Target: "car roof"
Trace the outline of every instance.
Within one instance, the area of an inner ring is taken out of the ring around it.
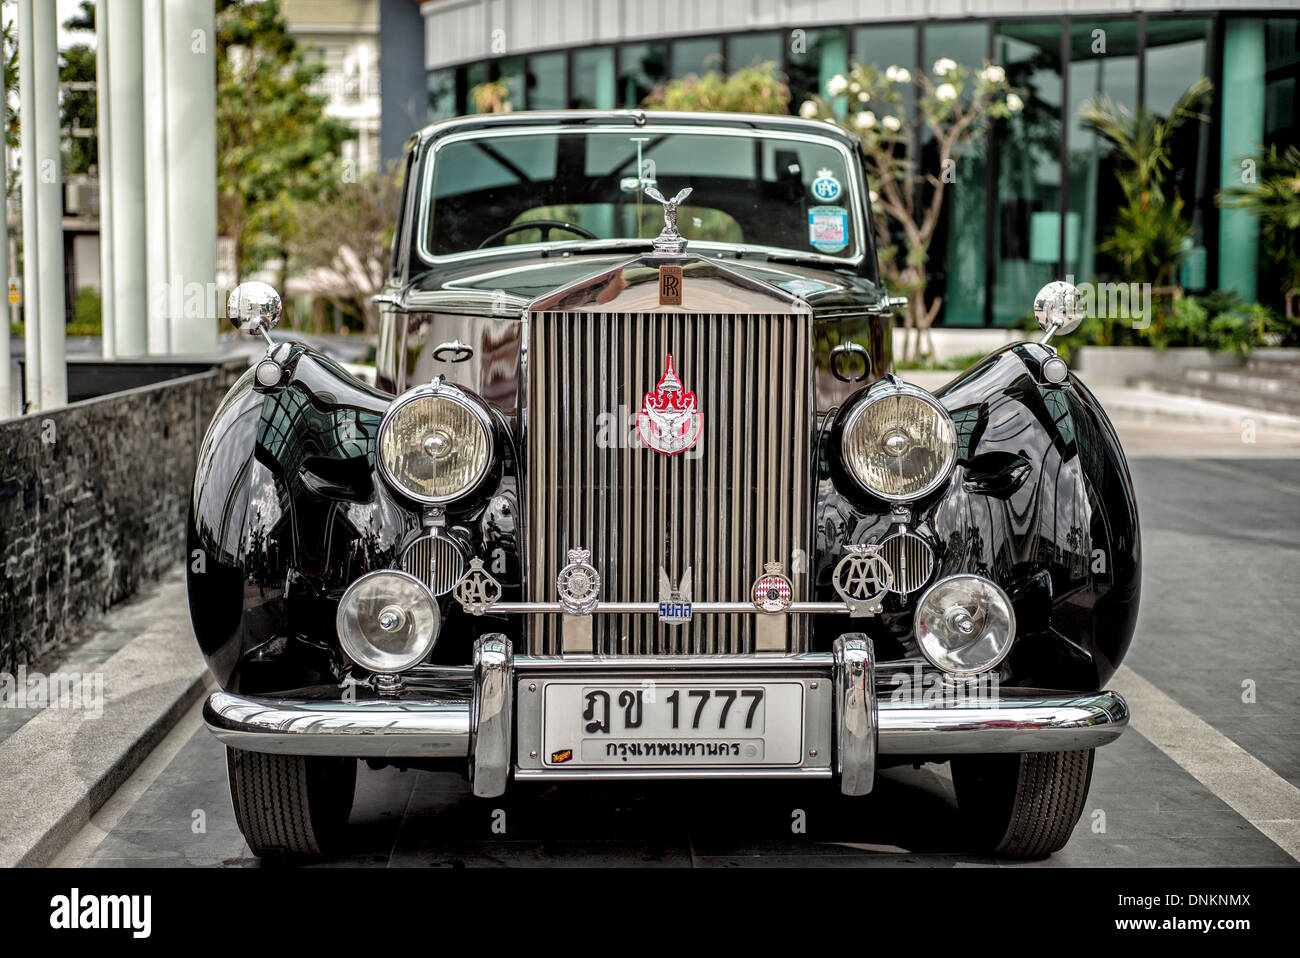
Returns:
[[[704,128],[771,130],[838,140],[856,150],[859,146],[858,137],[833,123],[774,114],[718,113],[637,110],[606,110],[525,111],[495,114],[476,114],[440,121],[426,126],[411,137],[409,147],[456,132],[501,128],[537,126],[612,127],[651,128],[662,125],[697,126]]]

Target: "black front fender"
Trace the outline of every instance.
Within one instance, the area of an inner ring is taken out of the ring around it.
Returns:
[[[1039,363],[1052,354],[1036,344],[1013,344],[993,354],[935,393],[953,417],[958,439],[957,466],[945,487],[913,506],[913,524],[935,545],[936,570],[930,581],[961,572],[975,572],[999,583],[1011,597],[1017,614],[1017,639],[999,672],[1000,681],[1010,686],[1097,690],[1115,672],[1134,634],[1140,591],[1140,534],[1132,482],[1119,440],[1096,398],[1073,375],[1059,387],[1043,379]],[[891,522],[887,507],[863,495],[837,466],[839,430],[827,429],[822,447],[823,472],[818,513],[817,597],[835,598],[830,576],[846,542],[864,542],[884,534]],[[881,642],[880,658],[920,654],[911,633],[915,594],[905,602],[894,598],[868,628]],[[818,643],[836,626],[829,618],[818,623]]]
[[[280,385],[268,388],[257,385],[251,369],[234,385],[215,414],[201,449],[191,499],[187,575],[191,616],[198,643],[216,680],[228,691],[251,693],[275,692],[342,680],[344,665],[335,641],[333,619],[340,594],[358,575],[395,564],[403,537],[418,524],[415,516],[398,504],[381,484],[373,481],[375,436],[391,398],[364,385],[323,355],[293,346]]]

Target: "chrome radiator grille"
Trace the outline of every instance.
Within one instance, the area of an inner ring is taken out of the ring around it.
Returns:
[[[659,601],[659,568],[663,566],[675,587],[688,567],[693,571],[693,601],[748,601],[751,586],[767,561],[780,561],[794,582],[794,600],[808,598],[808,577],[801,573],[811,549],[810,433],[812,422],[811,319],[805,313],[767,314],[602,313],[603,312],[531,312],[527,321],[525,437],[528,541],[524,590],[531,601],[555,601],[555,579],[569,547],[587,547],[602,578],[602,601]],[[596,615],[592,625],[596,650],[604,654],[733,654],[754,651],[756,615],[699,615],[681,626],[662,623],[653,615]],[[702,436],[694,450],[668,457],[643,446],[636,434],[636,417],[646,392],[655,389],[670,353],[686,390],[695,392],[703,421]],[[532,655],[560,652],[560,616],[535,616],[528,644]],[[782,617],[788,651],[803,651],[806,629],[799,616]]]

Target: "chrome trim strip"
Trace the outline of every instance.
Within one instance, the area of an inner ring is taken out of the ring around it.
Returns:
[[[469,738],[469,773],[474,794],[479,797],[494,797],[504,794],[509,776],[512,755],[513,713],[512,679],[513,675],[513,655],[510,641],[502,633],[491,633],[476,639],[473,652],[475,672],[471,713],[472,725]]]
[[[355,701],[254,698],[218,691],[209,697],[203,708],[204,720],[212,734],[225,745],[250,751],[274,754],[425,758],[463,758],[469,751],[470,701],[468,685],[463,693],[448,691],[422,695],[418,700],[411,698]]]
[[[833,679],[834,688],[836,768],[840,778],[841,792],[846,795],[867,795],[873,790],[877,749],[876,733],[877,723],[874,678],[874,650],[871,640],[863,633],[848,633],[837,638],[833,645],[834,672]]]
[[[715,673],[734,679],[768,679],[777,674],[832,678],[833,656],[823,653],[790,656],[603,658],[511,658],[508,642],[497,633],[480,653],[480,696],[473,702],[472,681],[462,673],[440,674],[437,688],[416,688],[413,680],[399,699],[365,700],[256,698],[217,691],[205,702],[204,721],[224,745],[265,753],[383,758],[463,758],[470,755],[477,765],[475,794],[499,794],[505,787],[511,761],[512,673],[554,677],[566,673],[594,679],[627,675]],[[876,687],[877,754],[928,757],[963,754],[1077,750],[1102,746],[1118,738],[1130,722],[1128,704],[1113,690],[1090,693],[1002,689],[997,699],[913,703],[893,700],[886,685]],[[654,777],[692,777],[700,772],[674,768]],[[740,777],[787,777],[761,769],[735,773]],[[850,751],[841,747],[840,767],[851,772]],[[479,715],[476,741],[471,745],[471,716]]]
[[[756,608],[753,602],[692,602],[692,614],[745,614],[758,615],[775,619],[792,613],[815,614],[849,614],[850,610],[842,601],[808,601],[794,602],[782,612],[768,613]],[[526,615],[566,613],[559,602],[498,602],[491,606],[488,614],[515,614]],[[600,602],[588,616],[603,614],[658,614],[659,604],[655,602]]]
[[[690,768],[656,769],[644,768],[630,769],[612,768],[590,769],[517,769],[514,776],[518,780],[592,780],[615,779],[649,780],[712,779],[806,779],[811,778],[822,779],[831,778],[834,772],[827,766],[793,768]]]
[[[1077,750],[1102,746],[1117,739],[1129,723],[1129,709],[1124,699],[1112,690],[1093,693],[1042,692],[1021,694],[1018,689],[1003,690],[996,701],[980,700],[922,706],[878,700],[880,754],[938,755]]]

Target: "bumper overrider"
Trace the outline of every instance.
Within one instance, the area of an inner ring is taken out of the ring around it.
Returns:
[[[682,778],[837,778],[845,795],[871,792],[878,756],[940,757],[964,754],[1064,751],[1091,748],[1113,742],[1128,724],[1128,705],[1115,691],[1069,692],[958,685],[903,689],[899,676],[921,675],[920,663],[890,663],[878,670],[871,641],[864,633],[846,633],[834,642],[832,653],[649,657],[515,656],[506,636],[494,632],[476,640],[472,667],[422,667],[409,673],[399,693],[382,695],[363,686],[318,688],[300,697],[251,697],[216,691],[207,701],[203,715],[212,733],[227,746],[256,752],[396,760],[466,759],[474,793],[484,798],[504,794],[512,774],[515,779]],[[671,701],[674,727],[698,723],[710,698],[736,713],[720,723],[724,729],[741,728],[745,704],[767,724],[751,734],[714,730],[693,736],[638,734],[651,702],[664,716]],[[611,727],[612,716],[627,720],[622,731]],[[768,705],[756,713],[765,691]]]

